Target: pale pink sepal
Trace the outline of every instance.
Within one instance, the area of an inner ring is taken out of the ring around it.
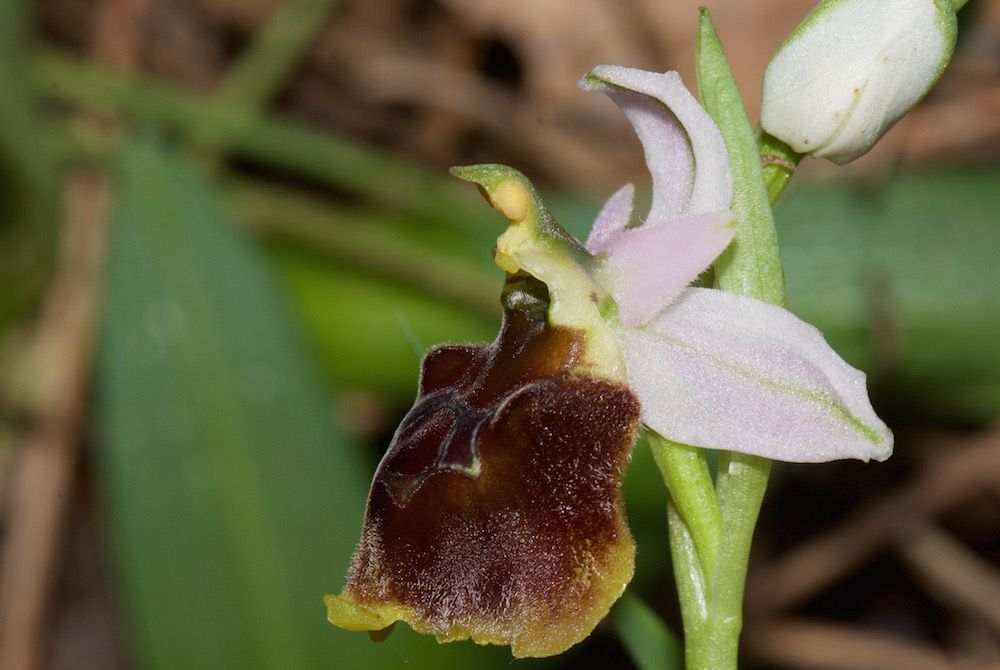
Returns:
[[[586,242],[585,247],[589,253],[596,255],[605,251],[609,240],[627,227],[632,217],[635,189],[632,184],[626,184],[609,198],[599,213],[594,222]]]
[[[668,220],[682,216],[690,200],[694,177],[695,163],[688,137],[673,114],[660,101],[641,94],[613,87],[606,86],[601,89],[619,106],[630,122],[643,147],[646,163],[652,178],[652,200],[647,220],[652,221]]]
[[[892,453],[892,434],[876,415],[869,401],[864,374],[848,365],[830,348],[819,331],[782,308],[742,296],[709,289],[690,288],[651,322],[642,328],[619,326],[617,334],[628,366],[631,386],[641,400],[644,423],[669,439],[689,445],[748,453],[783,461],[818,462],[848,458],[886,460]]]
[[[672,220],[623,231],[611,237],[604,246],[607,257],[602,268],[604,285],[608,287],[619,307],[618,318],[624,325],[640,325],[649,321],[707,268],[729,243],[733,235],[737,220],[727,211]]]
[[[728,209],[732,196],[732,177],[724,141],[718,127],[687,89],[676,72],[657,73],[618,66],[601,65],[593,69],[580,83],[586,90],[601,90],[607,93],[626,113],[643,145],[647,164],[653,179],[653,202],[647,221],[652,222]]]

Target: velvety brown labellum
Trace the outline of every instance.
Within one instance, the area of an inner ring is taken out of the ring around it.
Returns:
[[[442,640],[471,638],[480,643],[510,644],[516,656],[543,656],[561,652],[587,635],[619,596],[633,573],[634,544],[625,522],[620,487],[634,441],[640,404],[626,386],[587,375],[583,332],[547,325],[544,310],[507,309],[501,334],[492,345],[438,347],[424,359],[419,397],[400,426],[372,484],[361,541],[353,561],[345,594],[364,609],[385,611]]]

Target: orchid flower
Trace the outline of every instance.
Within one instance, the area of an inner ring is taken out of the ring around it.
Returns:
[[[722,136],[712,120],[683,86],[677,73],[658,74],[607,65],[596,69],[581,82],[586,89],[606,91],[631,120],[641,140],[653,179],[653,203],[645,224],[629,230],[632,188],[626,187],[611,197],[598,217],[586,246],[604,260],[603,271],[620,307],[620,321],[612,326],[628,366],[630,383],[643,405],[642,422],[671,440],[685,444],[754,454],[782,461],[817,462],[846,458],[885,460],[891,453],[892,435],[873,410],[867,396],[864,374],[845,363],[827,344],[818,330],[780,307],[717,290],[687,287],[718,255],[730,241],[736,224],[729,210],[733,186]]]
[[[786,461],[823,461],[840,458],[884,459],[891,453],[891,435],[869,404],[863,374],[842,362],[815,329],[780,307],[715,290],[688,287],[730,243],[737,222],[729,207],[734,191],[725,144],[714,123],[677,76],[602,65],[581,80],[584,89],[605,91],[624,111],[641,139],[653,182],[652,205],[644,223],[634,226],[631,184],[614,193],[598,216],[584,246],[557,224],[526,177],[509,167],[484,165],[453,169],[455,175],[474,183],[510,223],[495,246],[495,262],[509,274],[503,293],[504,324],[494,344],[437,347],[425,356],[417,401],[401,424],[374,477],[362,534],[343,593],[326,598],[329,621],[350,630],[382,631],[400,619],[442,641],[462,639],[511,645],[515,657],[557,654],[587,636],[621,594],[633,574],[634,543],[626,525],[619,488],[640,422],[671,440],[692,446],[746,452]]]

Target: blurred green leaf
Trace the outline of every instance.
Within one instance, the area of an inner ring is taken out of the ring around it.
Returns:
[[[325,26],[325,20],[340,0],[286,0],[274,9],[267,22],[256,34],[253,41],[227,73],[220,95],[228,101],[259,107],[280,88],[317,34]]]
[[[610,615],[611,623],[629,654],[639,670],[682,670],[684,666],[682,646],[677,637],[648,605],[628,591],[614,607]]]
[[[664,601],[676,602],[667,531],[667,492],[648,443],[648,436],[642,430],[637,443],[633,450],[631,462],[627,470],[623,488],[629,523],[637,544],[636,572],[629,590],[651,601],[659,602]]]
[[[876,374],[885,402],[908,414],[981,421],[1000,414],[1000,267],[995,258],[1000,245],[1000,173],[995,168],[902,172],[869,189],[845,181],[794,184],[776,208],[783,253],[789,308],[824,331],[834,346],[853,363]]]
[[[333,207],[287,191],[253,182],[241,183],[234,180],[227,189],[227,195],[234,204],[237,218],[266,240],[278,242],[290,248],[296,247],[314,256],[322,255],[340,264],[376,278],[389,278],[413,289],[496,320],[500,313],[499,289],[503,280],[502,272],[493,264],[489,252],[493,241],[489,236],[482,240],[479,227],[472,223],[464,236],[450,235],[451,240],[468,242],[472,249],[442,244],[427,234],[435,227],[383,216],[358,208]]]
[[[107,310],[97,381],[98,458],[121,592],[138,659],[143,668],[380,668],[505,667],[511,659],[507,650],[462,643],[444,645],[399,629],[383,644],[374,644],[364,635],[337,630],[325,622],[322,594],[339,590],[359,531],[369,472],[357,450],[330,422],[331,405],[259,254],[226,223],[209,187],[183,157],[149,142],[130,149],[123,158],[120,200],[108,285]],[[350,324],[351,312],[337,316]]]
[[[326,371],[339,383],[386,393],[401,401],[411,399],[415,396],[420,360],[430,346],[447,342],[455,343],[488,342],[494,339],[499,328],[499,313],[494,319],[433,298],[416,286],[410,286],[376,277],[359,271],[333,265],[316,256],[279,245],[272,250],[276,266],[297,307]],[[497,278],[497,304],[502,280]]]
[[[312,130],[302,124],[275,119],[261,113],[224,100],[212,100],[147,78],[121,76],[63,54],[48,51],[41,54],[35,73],[40,91],[47,95],[91,108],[118,112],[126,117],[169,128],[208,147],[341,188],[345,188],[371,199],[381,206],[393,206],[455,231],[482,217],[482,212],[472,195],[447,176],[423,169],[379,148],[364,145],[350,139]]]
[[[57,192],[53,159],[47,150],[46,139],[38,119],[38,108],[34,88],[28,78],[33,60],[32,35],[28,14],[29,4],[15,0],[0,0],[0,120],[0,335],[13,317],[36,297],[47,277],[52,262],[59,197]]]

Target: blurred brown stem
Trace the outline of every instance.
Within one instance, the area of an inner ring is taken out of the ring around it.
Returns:
[[[1000,577],[992,566],[934,524],[927,521],[920,521],[909,525],[899,536],[897,551],[910,568],[926,582],[930,593],[937,596],[945,605],[974,615],[989,625],[995,632],[1000,633]]]
[[[71,495],[84,410],[83,398],[88,371],[94,318],[106,235],[107,192],[103,179],[92,173],[81,173],[69,181],[66,225],[63,233],[62,254],[56,277],[50,289],[40,317],[34,357],[36,368],[34,396],[35,420],[21,442],[10,487],[9,518],[0,573],[0,647],[4,655],[4,670],[32,670],[40,665],[38,656],[56,567],[62,524]]]
[[[889,670],[903,668],[910,670],[955,670],[956,666],[951,660],[936,649],[882,633],[877,633],[833,623],[803,620],[786,620],[760,624],[748,630],[746,637],[748,649],[754,657],[768,665],[806,670]]]
[[[66,183],[66,207],[59,262],[39,317],[33,353],[33,386],[28,393],[34,421],[22,438],[10,486],[9,521],[0,568],[0,649],[4,650],[4,670],[34,670],[42,665],[43,632],[53,592],[65,515],[71,501],[85,411],[85,395],[97,316],[104,256],[106,250],[109,192],[105,177],[97,173],[83,171],[71,175]],[[96,58],[116,70],[129,70],[135,66],[145,0],[103,0],[96,11],[91,48]],[[92,118],[94,124],[105,120]]]
[[[904,490],[891,494],[861,510],[846,522],[814,539],[803,543],[769,565],[753,572],[747,587],[747,608],[759,613],[790,608],[806,600],[843,576],[890,543],[899,532],[906,532],[906,520],[935,515],[962,501],[977,491],[992,486],[1000,475],[1000,425],[975,438],[964,448],[949,447],[941,457],[937,458],[920,478]]]

